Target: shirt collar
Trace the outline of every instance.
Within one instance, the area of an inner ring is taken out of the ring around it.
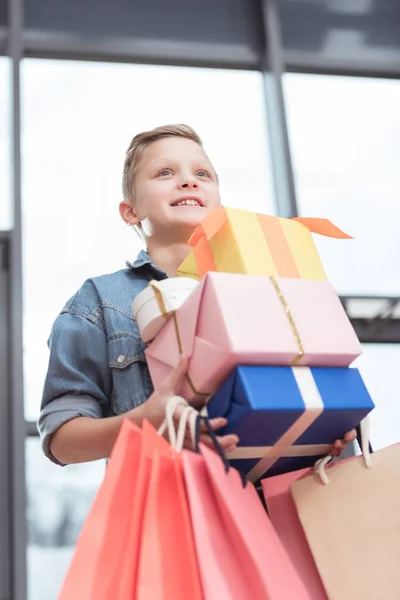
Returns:
[[[138,255],[135,261],[132,263],[128,261],[126,262],[126,266],[134,270],[137,270],[141,268],[146,267],[153,272],[159,277],[165,278],[167,277],[166,273],[157,267],[148,254],[145,250],[141,250]]]

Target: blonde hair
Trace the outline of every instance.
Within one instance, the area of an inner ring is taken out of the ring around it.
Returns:
[[[179,137],[191,140],[203,148],[202,140],[198,135],[190,126],[183,124],[167,125],[155,128],[149,131],[143,132],[137,135],[132,139],[126,152],[123,170],[122,184],[123,200],[132,200],[134,189],[134,178],[142,154],[146,147],[155,142],[161,139],[169,137]]]

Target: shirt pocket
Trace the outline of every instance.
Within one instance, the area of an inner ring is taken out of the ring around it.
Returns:
[[[113,385],[111,397],[111,402],[112,412],[117,415],[123,414],[145,402],[153,392],[153,388],[144,352],[146,347],[141,339],[130,333],[116,332],[110,336],[108,342],[109,364],[112,374],[112,379]]]

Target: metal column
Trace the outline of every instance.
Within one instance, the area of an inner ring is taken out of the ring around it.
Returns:
[[[269,139],[274,181],[275,198],[277,207],[277,215],[287,218],[298,216],[298,213],[294,181],[287,126],[282,83],[283,67],[282,50],[280,32],[280,25],[276,0],[261,0],[262,4],[265,41],[266,46],[263,61],[264,88],[269,130]]]
[[[12,565],[11,600],[27,600],[26,553],[27,544],[26,523],[25,457],[25,431],[23,385],[23,312],[22,289],[22,232],[21,189],[21,152],[20,77],[20,64],[23,54],[23,0],[8,0],[9,28],[9,42],[8,53],[12,61],[12,147],[13,189],[14,227],[11,233],[10,250],[10,308],[9,312],[10,328],[10,423],[11,487],[11,506],[10,523],[12,534],[12,548],[11,559]]]
[[[0,233],[0,487],[2,491],[0,495],[0,599],[11,599],[11,583],[12,563],[11,556],[12,552],[10,519],[12,498],[11,491],[10,454],[10,437],[9,433],[10,413],[10,382],[9,373],[10,367],[9,352],[10,342],[9,309],[9,235]]]

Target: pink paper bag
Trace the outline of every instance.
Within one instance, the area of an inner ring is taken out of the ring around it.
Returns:
[[[293,565],[304,584],[312,600],[328,600],[325,591],[297,513],[296,508],[290,493],[290,485],[295,482],[312,473],[312,469],[304,469],[297,471],[261,480],[262,487],[270,518],[273,525]]]
[[[203,600],[200,577],[184,483],[182,463],[180,455],[170,449],[170,456],[163,456],[158,450],[154,449],[147,497],[142,521],[136,591],[125,598],[140,600]],[[154,436],[158,435],[154,429]]]
[[[298,366],[326,366],[347,367],[361,352],[361,346],[333,286],[328,281],[313,281],[297,279],[284,279],[226,273],[209,273],[151,343],[145,352],[154,386],[156,390],[173,367],[177,365],[181,353],[189,357],[188,377],[179,393],[191,402],[203,400],[215,392],[230,372],[238,365],[293,365],[295,360]]]
[[[201,456],[188,452],[183,452],[183,462],[195,539],[202,578],[204,595],[207,600],[250,600],[310,600],[310,597],[292,565],[257,495],[254,486],[250,483],[244,488],[238,472],[231,468],[227,474],[218,455],[200,444]]]
[[[205,463],[200,455],[183,452],[183,459],[184,470],[193,530],[202,583],[203,592],[205,600],[223,600],[227,599],[248,600],[249,596],[249,588],[245,574],[235,547],[226,533],[220,513],[212,490],[209,481]]]

